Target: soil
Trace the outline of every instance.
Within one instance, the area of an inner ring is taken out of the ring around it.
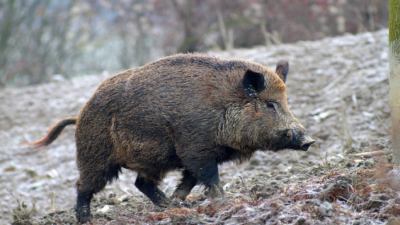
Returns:
[[[107,186],[105,190],[95,196],[92,206],[93,224],[315,224],[397,224],[400,211],[399,181],[390,164],[390,123],[388,101],[388,71],[387,30],[377,32],[323,39],[318,41],[234,50],[226,52],[209,52],[213,55],[245,58],[273,67],[278,60],[287,59],[290,63],[290,70],[287,82],[290,108],[318,142],[307,152],[285,151],[276,153],[259,151],[247,163],[228,163],[221,166],[220,173],[225,195],[223,199],[210,200],[205,198],[202,187],[196,187],[185,202],[176,202],[175,206],[163,209],[154,206],[134,187],[135,173],[124,169],[119,180]],[[84,76],[69,80],[59,79],[51,83],[23,88],[8,88],[0,90],[0,198],[0,223],[27,224],[74,224],[75,184],[78,174],[75,162],[74,128],[69,126],[51,146],[41,150],[33,150],[23,145],[42,136],[50,125],[61,118],[76,115],[101,81],[111,75],[103,74],[96,76]],[[180,175],[176,172],[171,172],[160,186],[170,196]],[[358,154],[373,151],[378,154]]]

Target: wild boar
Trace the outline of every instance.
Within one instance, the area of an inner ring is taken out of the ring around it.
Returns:
[[[256,150],[268,150],[277,151],[283,149],[307,150],[315,141],[305,133],[305,129],[293,115],[288,107],[285,82],[289,67],[287,62],[283,61],[278,63],[274,71],[260,64],[243,60],[229,60],[197,54],[180,54],[164,58],[135,69],[126,70],[103,82],[83,108],[77,117],[63,120],[54,126],[45,137],[34,143],[37,147],[47,145],[54,141],[65,126],[76,123],[77,164],[80,174],[77,184],[77,195],[76,212],[77,220],[82,223],[90,220],[90,202],[93,195],[103,189],[106,184],[117,177],[122,167],[138,172],[135,186],[157,206],[167,206],[171,202],[157,186],[167,172],[176,169],[182,169],[182,179],[172,197],[184,200],[196,184],[203,184],[208,190],[208,196],[217,197],[222,195],[223,191],[219,184],[218,164],[233,160],[242,161],[251,157]]]

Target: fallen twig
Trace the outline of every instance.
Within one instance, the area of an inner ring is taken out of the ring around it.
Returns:
[[[364,152],[360,153],[350,154],[350,156],[361,157],[368,158],[376,156],[380,156],[384,155],[389,154],[389,152],[382,150],[378,150],[376,151]]]

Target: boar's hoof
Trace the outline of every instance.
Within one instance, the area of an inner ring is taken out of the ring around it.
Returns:
[[[82,224],[89,222],[91,219],[90,208],[85,206],[81,207],[76,209],[76,217],[79,223]]]
[[[205,194],[206,194],[207,197],[212,199],[217,198],[223,198],[224,196],[224,192],[222,187],[216,184],[209,186],[208,188]]]
[[[181,190],[177,189],[172,195],[171,198],[176,199],[180,199],[178,200],[184,201],[186,198],[188,194],[186,190]]]
[[[166,208],[170,206],[172,202],[171,200],[165,197],[163,198],[158,202],[156,204],[157,206],[162,208]]]

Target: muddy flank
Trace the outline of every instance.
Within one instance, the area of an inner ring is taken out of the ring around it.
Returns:
[[[257,153],[250,161],[239,165],[232,163],[225,164],[220,169],[221,179],[226,195],[224,199],[210,201],[203,196],[203,187],[196,187],[186,201],[179,203],[182,207],[171,207],[165,210],[155,207],[134,187],[135,173],[124,169],[119,181],[107,186],[105,190],[95,196],[92,204],[93,224],[305,224],[396,224],[395,216],[400,216],[399,182],[385,174],[391,169],[390,160],[389,126],[387,30],[378,32],[324,39],[313,42],[300,42],[295,44],[211,53],[216,55],[246,58],[274,67],[278,60],[287,59],[291,65],[288,79],[289,103],[293,112],[303,123],[317,142],[308,152],[283,151],[278,153],[268,152]],[[43,135],[49,126],[59,119],[77,114],[80,109],[99,83],[109,75],[105,74],[100,76],[88,76],[67,80],[59,80],[51,83],[33,87],[0,90],[0,199],[0,223],[29,224],[76,224],[73,208],[75,201],[75,184],[78,174],[75,163],[74,128],[69,126],[55,143],[44,149],[35,152],[23,146],[24,142],[31,141]],[[160,186],[170,196],[179,177],[176,173],[171,173]],[[358,153],[376,151],[365,156]]]

